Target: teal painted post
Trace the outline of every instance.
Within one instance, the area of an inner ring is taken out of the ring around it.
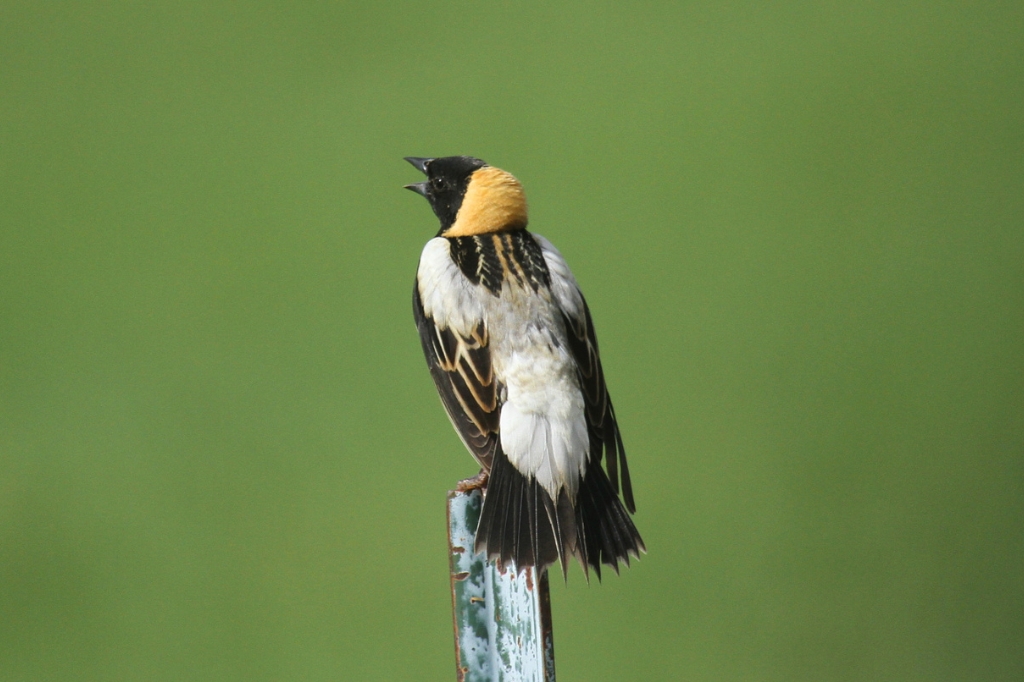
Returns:
[[[482,554],[473,552],[476,528],[483,499],[478,489],[468,492],[449,491],[447,504],[457,679],[462,682],[555,682],[554,655],[547,570],[539,578],[534,567],[518,573],[512,567],[503,573]]]

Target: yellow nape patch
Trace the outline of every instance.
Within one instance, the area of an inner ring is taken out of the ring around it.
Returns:
[[[477,170],[472,175],[455,221],[450,228],[442,234],[446,237],[455,237],[485,234],[511,228],[525,228],[527,224],[527,204],[524,192],[520,183],[514,176],[500,169],[487,166]]]

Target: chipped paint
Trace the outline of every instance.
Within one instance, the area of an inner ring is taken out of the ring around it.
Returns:
[[[448,513],[457,677],[460,682],[554,682],[554,655],[547,571],[538,578],[533,568],[518,573],[513,566],[504,572],[472,550],[482,499],[478,489],[467,492],[448,492]]]

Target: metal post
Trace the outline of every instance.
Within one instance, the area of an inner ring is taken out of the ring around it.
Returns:
[[[447,504],[449,533],[450,562],[457,675],[458,682],[555,682],[554,655],[547,570],[538,578],[535,567],[518,573],[513,566],[503,573],[491,562],[472,550],[483,497],[478,489],[468,492],[449,491]]]

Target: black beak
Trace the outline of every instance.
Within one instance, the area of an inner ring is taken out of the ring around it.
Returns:
[[[405,160],[415,167],[418,170],[422,173],[426,174],[427,172],[426,168],[429,163],[435,159],[431,158],[411,157],[405,157]]]
[[[411,157],[405,157],[405,160],[422,173],[427,174],[427,165],[434,160],[433,158]],[[405,185],[404,188],[411,190],[427,198],[430,187],[429,182],[422,182]]]
[[[402,187],[413,191],[425,197],[427,196],[430,186],[428,182],[423,182],[417,183],[409,184]]]
[[[419,157],[406,157],[406,161],[407,161],[415,166],[417,170],[426,175],[427,173],[427,165],[434,159],[422,159]]]

